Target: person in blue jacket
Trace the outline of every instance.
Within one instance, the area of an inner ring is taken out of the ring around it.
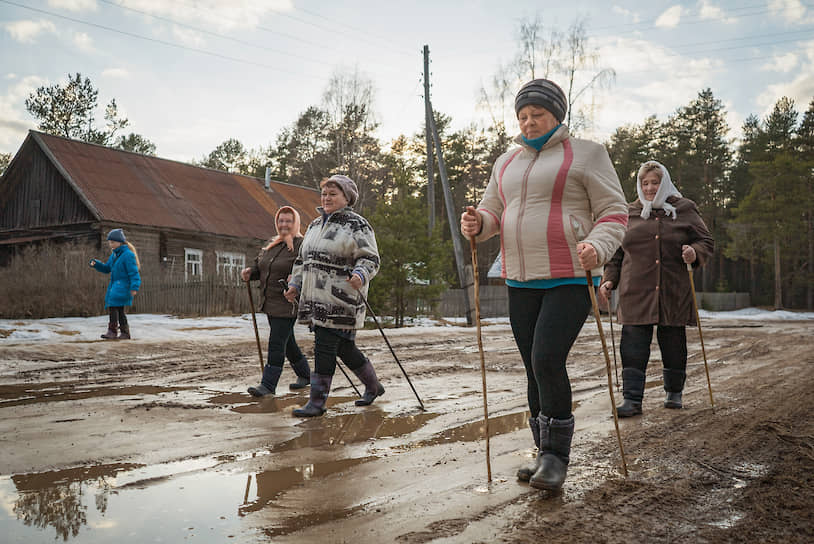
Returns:
[[[109,323],[107,332],[100,336],[105,339],[131,339],[130,331],[125,312],[125,306],[132,306],[133,298],[140,288],[141,280],[139,272],[140,265],[137,253],[134,246],[128,242],[122,229],[112,229],[107,237],[108,243],[112,251],[111,255],[105,264],[97,259],[92,259],[89,264],[93,268],[102,273],[111,275],[105,298],[105,308],[109,310]],[[117,337],[117,331],[120,327],[121,332]]]

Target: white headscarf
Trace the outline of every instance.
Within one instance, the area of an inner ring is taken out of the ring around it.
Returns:
[[[674,206],[666,202],[666,199],[671,196],[682,197],[681,193],[678,191],[672,182],[669,172],[661,163],[651,160],[642,164],[637,175],[637,193],[643,208],[640,216],[644,219],[648,219],[653,208],[659,209],[663,209],[668,217],[672,215],[674,221],[678,215]],[[645,199],[641,186],[641,179],[645,169],[651,165],[655,165],[659,168],[661,175],[661,181],[653,201],[649,201]]]

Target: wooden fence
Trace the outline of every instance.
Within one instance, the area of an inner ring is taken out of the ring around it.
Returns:
[[[154,284],[142,284],[142,288],[135,298],[131,313],[146,313],[199,316],[224,315],[234,315],[247,313],[251,311],[247,289],[244,282],[234,283],[225,283],[216,278],[191,283],[177,280],[161,280]],[[252,295],[256,306],[262,300],[256,282],[252,282]]]

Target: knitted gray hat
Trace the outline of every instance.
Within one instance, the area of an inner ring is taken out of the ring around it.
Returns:
[[[542,106],[554,115],[558,122],[563,123],[567,109],[567,100],[565,95],[561,88],[554,82],[546,79],[535,79],[522,86],[515,99],[515,110],[517,114],[524,106],[531,104]]]
[[[348,206],[352,207],[356,202],[358,198],[358,189],[354,181],[349,177],[342,175],[333,175],[322,183],[322,185],[329,183],[329,182],[334,183],[340,188],[348,202]]]
[[[116,241],[122,243],[126,243],[126,238],[124,233],[122,229],[118,228],[119,229],[114,229],[109,232],[107,239],[108,240]]]

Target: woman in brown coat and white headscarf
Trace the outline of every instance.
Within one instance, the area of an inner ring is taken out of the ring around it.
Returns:
[[[259,280],[263,298],[261,309],[267,315],[270,327],[267,361],[260,384],[248,388],[248,392],[253,396],[259,397],[276,393],[276,388],[282,372],[286,356],[297,376],[297,381],[289,385],[291,390],[307,387],[310,383],[310,368],[307,360],[301,351],[295,339],[293,330],[296,314],[295,304],[286,300],[283,295],[296,257],[303,240],[299,213],[291,206],[281,206],[274,217],[277,234],[268,244],[263,247],[251,266],[242,270],[241,275],[244,281]]]
[[[691,288],[686,265],[691,264],[694,268],[703,266],[713,252],[713,239],[694,202],[683,197],[673,184],[666,168],[656,161],[648,161],[640,166],[637,177],[638,199],[629,205],[628,228],[620,248],[605,268],[599,291],[600,300],[606,301],[612,289],[619,289],[618,321],[623,325],[620,346],[623,369],[623,403],[616,408],[620,418],[641,414],[645,382],[645,373],[650,355],[653,327],[657,327],[657,338],[662,357],[666,408],[681,408],[686,371],[687,352],[685,326],[696,324]]]

